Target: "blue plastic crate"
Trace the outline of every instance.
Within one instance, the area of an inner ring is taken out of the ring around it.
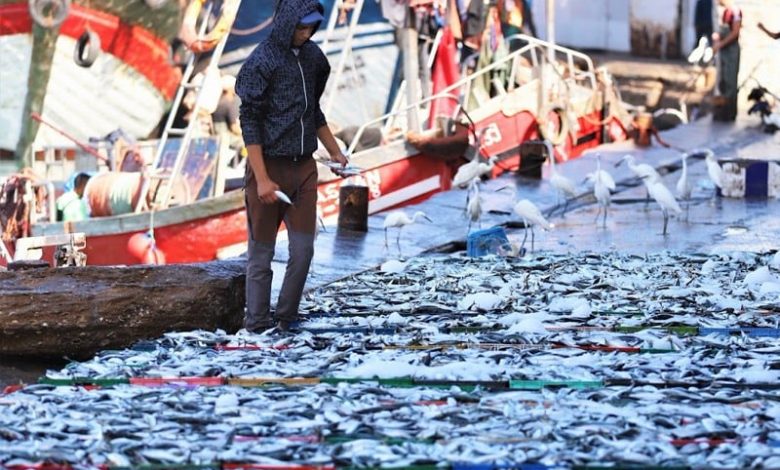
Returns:
[[[751,327],[737,327],[733,328],[699,328],[699,334],[703,336],[714,334],[719,335],[737,335],[744,334],[748,336],[759,337],[780,337],[780,329],[773,328]]]
[[[725,172],[728,164],[739,172],[739,176],[744,182],[736,187],[732,187],[725,191],[718,189],[716,193],[720,196],[736,198],[759,199],[766,199],[780,196],[775,182],[774,187],[772,182],[776,180],[777,167],[766,160],[753,160],[740,159],[724,162],[723,167]]]
[[[490,254],[499,254],[502,249],[506,250],[510,245],[504,228],[500,227],[492,227],[492,228],[476,231],[468,235],[467,240],[467,252],[468,256],[475,257],[484,256]]]

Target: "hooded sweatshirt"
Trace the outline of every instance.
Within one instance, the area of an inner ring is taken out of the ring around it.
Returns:
[[[325,55],[315,43],[309,40],[300,47],[296,56],[292,44],[295,29],[300,19],[316,9],[323,13],[324,9],[317,0],[282,0],[276,11],[270,36],[258,45],[243,65],[237,77],[236,91],[241,100],[240,121],[245,145],[262,145],[264,156],[270,158],[288,157],[295,158],[313,153],[318,148],[316,130],[327,123],[319,103],[330,73],[330,66]]]

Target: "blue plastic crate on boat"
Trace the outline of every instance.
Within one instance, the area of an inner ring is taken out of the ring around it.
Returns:
[[[492,228],[476,231],[468,235],[467,240],[467,252],[468,256],[475,257],[483,256],[491,254],[500,254],[501,250],[505,250],[510,246],[509,241],[504,228],[500,227],[492,227]]]
[[[720,195],[733,198],[763,199],[780,197],[780,160],[758,159],[735,159],[723,163],[723,188],[718,191]]]

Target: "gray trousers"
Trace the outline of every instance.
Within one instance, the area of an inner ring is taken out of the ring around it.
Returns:
[[[270,177],[293,201],[292,207],[280,201],[273,204],[262,204],[257,196],[257,184],[250,169],[247,174],[246,195],[248,230],[248,255],[246,285],[246,312],[243,327],[255,331],[272,327],[275,321],[293,322],[297,320],[299,307],[313,255],[316,224],[317,180],[316,163],[310,157],[299,161],[288,159],[265,159],[266,169]],[[289,244],[289,257],[284,278],[276,308],[275,319],[271,312],[271,294],[273,274],[271,266],[275,250],[276,236],[282,221],[287,228]]]

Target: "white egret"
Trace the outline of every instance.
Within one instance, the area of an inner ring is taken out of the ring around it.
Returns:
[[[663,235],[667,235],[667,228],[669,215],[669,211],[679,214],[682,213],[682,210],[669,189],[660,181],[656,181],[648,186],[648,190],[652,198],[658,203],[661,208],[664,218]]]
[[[646,188],[647,192],[645,207],[646,208],[649,203],[650,195],[648,186],[660,180],[660,176],[656,170],[651,165],[644,163],[637,164],[634,156],[630,154],[626,154],[615,166],[618,166],[625,162],[633,174],[641,179]]]
[[[611,192],[616,189],[615,181],[609,173],[601,169],[601,154],[597,155],[597,167],[596,171],[587,175],[587,179],[594,184],[594,195],[597,201],[599,207],[597,212],[596,223],[603,207],[604,213],[603,226],[606,227],[606,223],[609,207],[611,203]]]
[[[481,219],[482,209],[478,183],[479,179],[475,178],[469,186],[469,194],[466,209],[466,214],[469,221],[467,231],[469,233],[473,222],[478,222],[481,229]]]
[[[522,251],[528,235],[529,228],[531,232],[531,250],[534,251],[534,241],[535,237],[534,230],[534,226],[540,226],[545,230],[549,230],[553,228],[552,224],[549,223],[536,205],[526,198],[516,203],[513,210],[523,221],[525,229],[524,237],[519,251]]]
[[[416,223],[418,219],[425,219],[432,223],[432,221],[424,212],[420,211],[415,212],[411,218],[405,213],[401,211],[394,211],[387,215],[384,221],[383,226],[385,233],[385,247],[388,247],[388,241],[387,236],[388,228],[394,227],[398,227],[397,244],[400,252],[400,240],[401,230],[404,226]]]
[[[569,198],[576,197],[576,187],[573,181],[558,172],[557,170],[553,147],[550,142],[546,140],[545,144],[547,147],[551,165],[550,183],[558,192],[559,199],[562,194],[565,201],[562,213],[564,216],[568,206]]]
[[[717,188],[722,189],[723,185],[723,171],[718,162],[713,152],[709,150],[706,155],[705,161],[707,168],[708,174],[710,178]]]
[[[676,195],[681,201],[685,201],[686,221],[688,216],[692,188],[688,180],[688,171],[687,162],[688,154],[683,152],[681,156],[682,164],[682,168],[680,177],[677,182],[676,187]]]
[[[461,166],[456,173],[452,181],[452,185],[456,187],[463,188],[469,185],[471,181],[480,177],[492,171],[497,160],[497,157],[493,156],[488,159],[488,163],[482,162],[478,154],[469,162]]]
[[[539,225],[546,230],[552,229],[554,226],[548,222],[539,209],[534,203],[527,199],[522,199],[515,203],[513,207],[514,212],[523,220],[525,232],[523,240],[519,248],[513,250],[515,255],[518,253],[524,253],[524,245],[526,241],[529,228],[531,229],[532,239],[532,251],[534,242],[534,235],[533,226]],[[517,189],[510,186],[504,186],[495,191],[514,190],[516,200],[519,196]]]

